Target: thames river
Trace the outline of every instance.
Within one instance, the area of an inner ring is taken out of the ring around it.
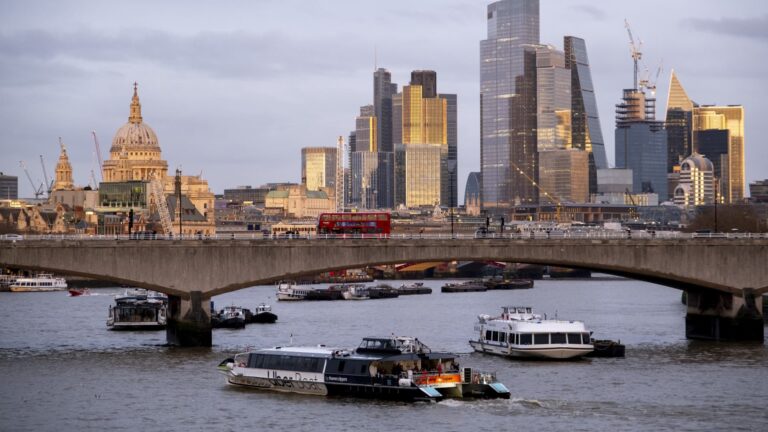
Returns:
[[[754,343],[715,343],[685,340],[684,310],[678,290],[625,279],[536,281],[535,289],[478,293],[442,294],[438,290],[445,281],[425,281],[434,293],[386,300],[276,303],[272,286],[254,287],[213,298],[217,308],[232,304],[253,308],[261,301],[270,302],[279,318],[277,325],[250,325],[244,330],[214,330],[212,349],[164,348],[165,332],[109,332],[105,325],[108,307],[121,288],[94,290],[94,296],[68,297],[67,293],[0,293],[0,430],[5,431],[189,431],[398,431],[539,430],[543,431],[654,430],[698,431],[709,430],[749,431],[768,430],[768,346]],[[461,353],[461,365],[494,371],[513,393],[510,400],[404,403],[280,394],[228,387],[216,367],[221,360],[247,348],[317,343],[353,348],[364,335],[414,335],[434,349]],[[529,305],[553,318],[584,320],[596,338],[620,339],[627,346],[626,358],[593,359],[565,362],[516,361],[470,353],[469,341],[478,313],[498,314],[501,305]]]

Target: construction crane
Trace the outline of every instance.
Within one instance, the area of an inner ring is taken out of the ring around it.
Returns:
[[[92,131],[92,135],[94,140],[95,147],[97,159],[99,167],[100,177],[103,182],[103,168],[102,161],[103,161],[100,149],[100,145],[95,131]]]
[[[528,181],[542,193],[552,202],[556,204],[557,218],[557,222],[561,222],[562,200],[558,197],[550,193],[542,188],[541,185],[532,178],[516,165],[514,162],[510,161],[511,165],[518,171],[518,173],[525,177]]]
[[[34,195],[35,195],[35,199],[39,199],[42,194],[43,196],[44,185],[42,184],[38,187],[36,187],[30,175],[26,165],[24,161],[20,161],[20,167],[22,168],[26,175],[32,187]]]
[[[634,78],[633,85],[635,90],[638,90],[638,73],[639,63],[642,58],[642,41],[638,39],[636,42],[631,30],[629,22],[625,18],[625,27],[628,33],[630,41],[630,46],[631,56],[633,60],[634,64]]]
[[[656,85],[660,76],[663,71],[663,60],[661,60],[657,69],[654,80],[650,80],[650,73],[647,67],[645,68],[646,72],[646,78],[640,81],[641,88],[646,88],[651,92],[651,96],[655,98],[657,85]]]
[[[39,155],[45,181],[45,186],[47,194],[49,197],[53,187],[53,182],[49,180],[49,176],[48,176],[44,161],[43,155]]]

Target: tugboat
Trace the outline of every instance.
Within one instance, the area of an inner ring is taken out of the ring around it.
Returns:
[[[167,302],[157,295],[151,295],[144,289],[133,289],[115,297],[115,305],[109,307],[109,313],[106,325],[109,330],[157,330],[165,328],[167,321]]]
[[[391,336],[387,337],[366,337],[356,350],[330,348],[323,345],[308,347],[279,347],[256,350],[238,354],[222,362],[218,368],[226,375],[226,383],[265,390],[316,395],[337,395],[367,398],[410,401],[423,400],[439,401],[446,397],[459,398],[475,397],[480,398],[510,398],[510,392],[504,385],[496,380],[494,374],[480,372],[470,368],[459,369],[455,354],[441,352],[433,352],[416,338]]]
[[[246,317],[243,308],[236,306],[225,306],[212,320],[212,326],[215,328],[222,328],[241,329],[245,327],[246,323]]]
[[[254,314],[246,310],[246,319],[247,323],[275,323],[279,317],[271,311],[271,306],[264,303],[260,303],[256,308]]]
[[[583,322],[575,321],[549,320],[538,314],[533,314],[531,307],[521,307],[507,306],[502,308],[502,315],[498,317],[491,317],[487,315],[479,315],[479,323],[475,325],[475,329],[478,333],[478,339],[468,341],[475,351],[515,358],[566,359],[575,358],[587,355],[594,350],[590,335]]]

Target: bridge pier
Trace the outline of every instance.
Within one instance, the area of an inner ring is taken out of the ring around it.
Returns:
[[[170,345],[186,347],[212,347],[212,332],[209,299],[204,297],[200,291],[191,291],[189,300],[178,296],[169,295],[168,317],[166,331],[167,343]]]
[[[711,291],[687,292],[686,337],[690,339],[698,339],[724,341],[764,341],[763,306],[761,296],[754,293],[752,289],[744,289],[741,296],[723,292]]]

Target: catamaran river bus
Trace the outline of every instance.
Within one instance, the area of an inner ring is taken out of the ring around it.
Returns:
[[[338,395],[368,398],[410,401],[421,400],[439,401],[445,398],[510,398],[510,391],[501,383],[496,381],[495,374],[480,372],[470,368],[460,369],[455,355],[450,353],[433,352],[415,337],[366,337],[356,350],[335,349],[320,345],[313,347],[279,347],[256,350],[239,354],[222,362],[220,368],[229,384],[274,391],[318,395]]]

